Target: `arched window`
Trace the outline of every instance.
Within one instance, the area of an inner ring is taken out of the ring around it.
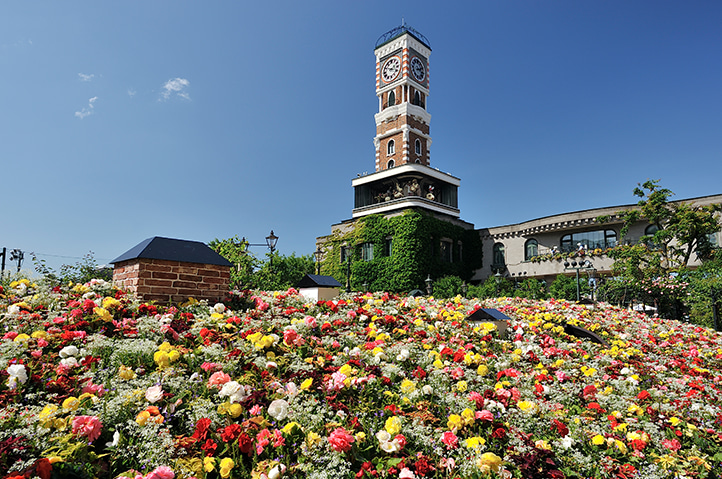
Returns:
[[[420,91],[415,91],[414,94],[413,104],[417,106],[423,106],[421,100],[421,96],[419,92]]]
[[[538,241],[535,239],[528,239],[525,244],[525,261],[529,261],[532,258],[538,255]]]
[[[395,93],[393,90],[389,92],[388,97],[388,106],[394,106],[396,103]]]
[[[387,147],[387,155],[393,155],[395,152],[395,144],[394,140],[389,140]]]
[[[503,243],[496,243],[493,247],[492,264],[492,268],[496,269],[505,266],[505,251]]]
[[[645,242],[648,248],[653,249],[659,249],[661,245],[655,244],[652,238],[659,230],[658,226],[654,224],[649,224],[645,229],[644,235],[648,237],[648,238]]]
[[[415,142],[415,152],[417,155],[421,155],[422,153],[422,148],[421,141],[418,139],[416,139]]]
[[[395,163],[393,159],[387,162],[387,169],[393,168],[395,165]]]

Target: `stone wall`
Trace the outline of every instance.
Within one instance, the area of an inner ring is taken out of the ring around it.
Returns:
[[[186,302],[190,296],[196,299],[205,299],[211,302],[221,301],[228,290],[230,281],[230,268],[226,266],[141,258],[122,262],[115,265],[113,273],[113,281],[116,286],[125,290],[136,294],[145,301],[155,301],[163,304]]]

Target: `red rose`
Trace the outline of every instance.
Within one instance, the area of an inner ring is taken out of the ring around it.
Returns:
[[[238,439],[239,450],[244,453],[250,456],[252,455],[253,447],[253,440],[247,433],[243,432]]]

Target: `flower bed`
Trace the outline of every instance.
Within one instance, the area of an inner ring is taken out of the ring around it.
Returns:
[[[333,302],[308,303],[295,291],[246,294],[218,306],[195,303],[177,309],[144,304],[101,281],[66,289],[44,290],[24,280],[0,292],[0,315],[4,331],[0,346],[0,469],[10,477],[198,477],[414,478],[549,477],[719,477],[722,464],[722,338],[711,330],[604,306],[592,310],[562,301],[539,302],[519,299],[437,301],[432,298],[400,298],[385,294],[350,295]],[[512,318],[510,339],[500,339],[492,326],[469,326],[463,319],[478,307],[496,307]],[[610,343],[609,349],[564,334],[566,321],[596,332]],[[247,311],[232,306],[251,301]]]

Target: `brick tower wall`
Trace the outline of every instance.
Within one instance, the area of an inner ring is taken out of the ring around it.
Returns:
[[[134,259],[116,264],[113,273],[113,282],[117,287],[136,294],[144,301],[154,301],[165,304],[186,302],[189,297],[216,302],[221,301],[229,289],[230,279],[230,268],[226,266],[151,259]]]

